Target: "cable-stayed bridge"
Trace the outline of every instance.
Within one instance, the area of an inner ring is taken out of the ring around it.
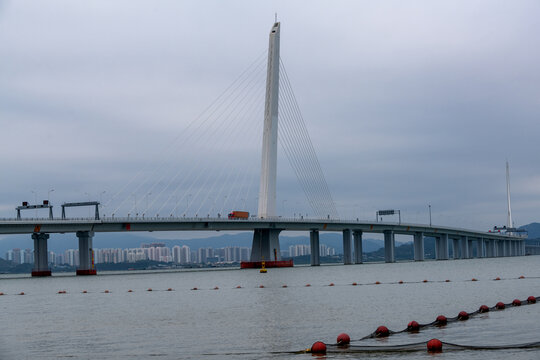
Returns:
[[[394,262],[395,234],[413,235],[415,260],[423,260],[424,237],[436,237],[436,258],[440,260],[449,259],[450,240],[455,258],[471,258],[475,250],[478,257],[524,255],[524,240],[510,233],[502,234],[428,225],[341,220],[308,133],[279,53],[280,23],[275,23],[270,31],[269,48],[180,135],[164,147],[151,163],[138,173],[111,197],[104,208],[107,214],[99,215],[100,203],[96,201],[63,203],[61,219],[54,218],[50,203],[19,206],[17,219],[0,219],[0,234],[31,234],[34,241],[34,276],[46,276],[51,274],[47,260],[47,241],[51,233],[76,233],[79,241],[80,267],[76,274],[85,275],[94,274],[92,240],[95,232],[144,231],[254,231],[250,265],[256,266],[263,260],[270,266],[293,265],[282,261],[279,244],[280,231],[310,231],[311,265],[319,265],[319,231],[338,231],[343,233],[344,264],[362,263],[362,233],[384,233],[385,257],[386,262]],[[314,215],[309,218],[299,215],[293,219],[281,217],[277,211],[277,181],[278,139]],[[95,206],[95,214],[92,218],[80,219],[66,217],[65,207]],[[20,214],[21,210],[46,208],[51,212],[48,219],[24,219]],[[252,157],[254,147],[262,148],[260,163]],[[257,196],[255,183],[258,179],[251,170],[260,167]],[[246,210],[255,207],[257,213],[250,216]],[[226,215],[233,209],[241,209],[230,216]],[[253,121],[263,115],[264,121]],[[175,165],[171,159],[179,160]]]

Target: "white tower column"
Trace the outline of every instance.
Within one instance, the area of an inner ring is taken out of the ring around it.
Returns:
[[[258,211],[258,217],[265,218],[276,216],[276,185],[277,163],[278,120],[279,77],[280,23],[276,21],[271,30],[269,42],[265,106],[263,136],[261,171]]]

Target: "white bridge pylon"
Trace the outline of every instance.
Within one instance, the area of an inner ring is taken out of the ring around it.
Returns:
[[[276,22],[273,26],[270,33],[267,70],[266,90],[264,120],[263,135],[261,170],[260,185],[258,207],[258,218],[266,218],[276,216],[276,194],[277,160],[278,126],[279,86],[280,34],[280,23]]]
[[[269,42],[266,89],[264,119],[260,185],[258,205],[258,218],[271,218],[276,216],[276,193],[278,126],[279,92],[280,39],[280,22],[275,22],[272,28],[269,37]],[[251,256],[250,261],[255,262],[264,260],[275,261],[281,260],[279,241],[279,236],[280,230],[276,229],[255,229],[253,239]]]

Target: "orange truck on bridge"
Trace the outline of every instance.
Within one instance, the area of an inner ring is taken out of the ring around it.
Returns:
[[[228,218],[231,219],[248,219],[249,217],[249,212],[243,211],[232,211],[232,212],[228,214]]]

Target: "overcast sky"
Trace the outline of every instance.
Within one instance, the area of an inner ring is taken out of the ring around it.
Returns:
[[[341,217],[374,219],[376,209],[399,208],[405,221],[428,223],[428,204],[432,204],[433,223],[483,230],[506,223],[505,160],[510,161],[513,215],[518,226],[540,220],[540,43],[540,1],[201,1],[22,1],[0,1],[0,217],[13,217],[20,201],[50,198],[53,203],[92,199],[110,200],[140,169],[162,157],[158,149],[176,137],[265,50],[276,11],[281,25],[281,55]],[[282,153],[279,159],[278,190],[278,212],[285,215],[311,212]],[[257,173],[261,140],[257,134],[247,151],[254,154],[250,168]],[[211,157],[212,152],[200,152],[197,157]],[[146,201],[144,193],[138,193],[139,203]]]

